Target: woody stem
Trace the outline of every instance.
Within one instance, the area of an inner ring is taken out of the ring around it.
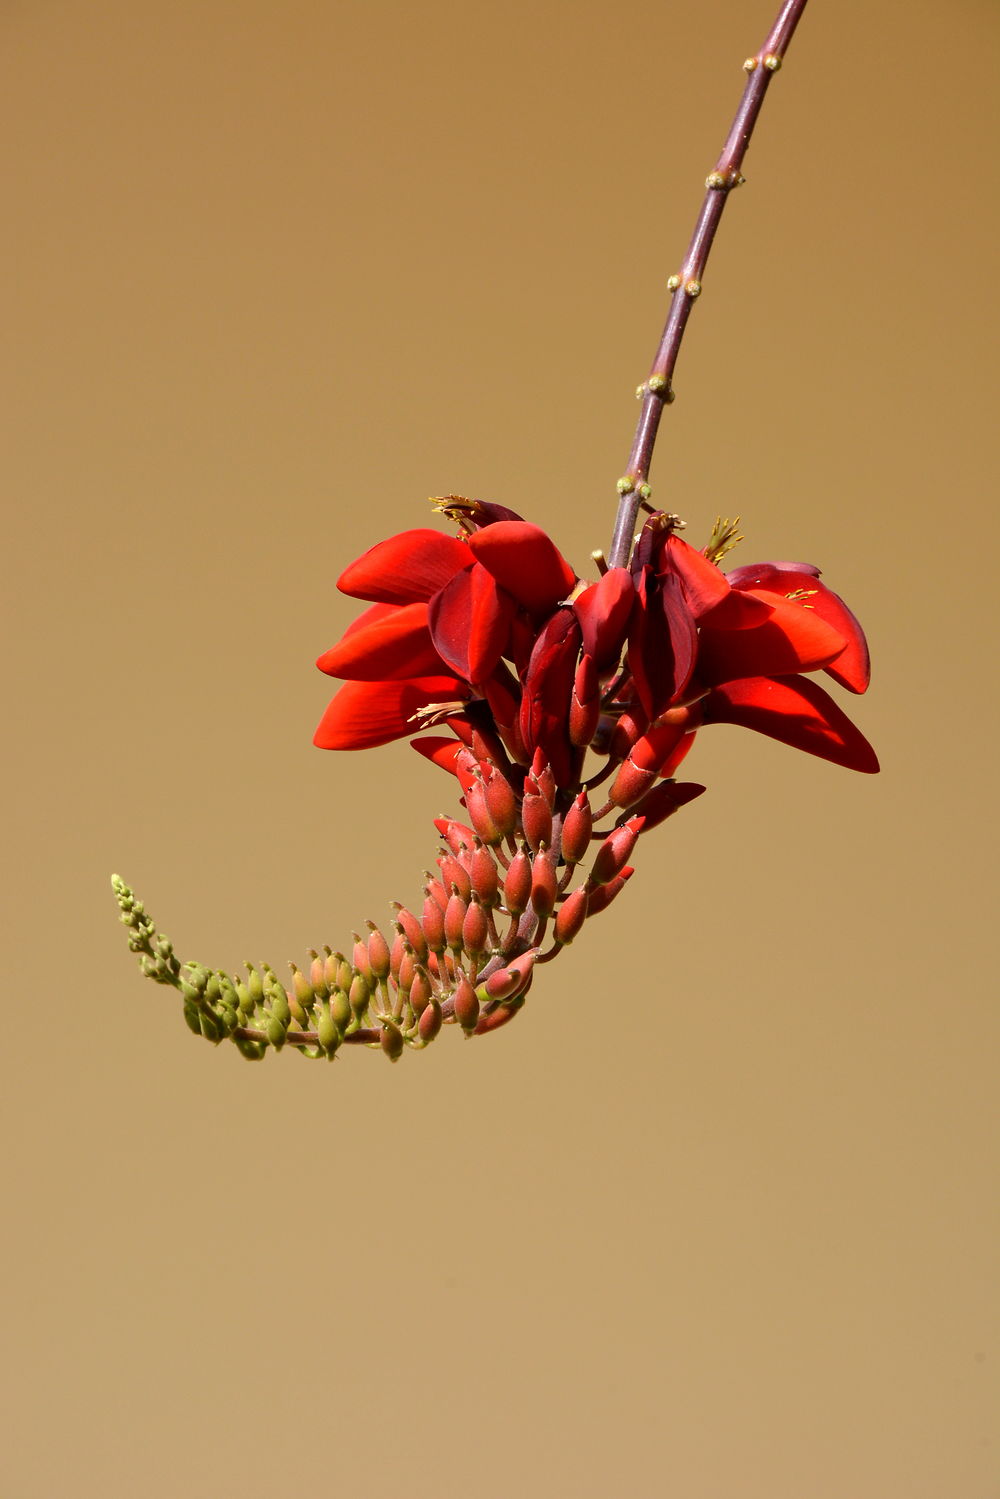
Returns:
[[[702,279],[712,245],[729,193],[742,182],[741,168],[763,100],[773,74],[777,71],[808,0],[785,0],[759,51],[743,63],[748,75],[742,98],[717,163],[706,180],[706,195],[680,271],[669,279],[671,302],[664,329],[647,381],[640,389],[642,406],[624,477],[618,481],[620,501],[608,562],[611,567],[628,565],[638,512],[643,499],[662,409],[673,400],[672,377],[686,325],[694,303],[702,288]]]

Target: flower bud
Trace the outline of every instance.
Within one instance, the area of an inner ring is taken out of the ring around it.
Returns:
[[[489,849],[477,839],[470,861],[470,875],[473,893],[478,896],[483,905],[489,909],[496,905],[499,898],[499,880],[497,863]]]
[[[568,719],[568,731],[571,744],[581,748],[588,746],[594,738],[600,718],[601,706],[600,680],[595,664],[591,656],[583,654],[575,674]]]
[[[442,817],[434,820],[434,825],[442,838],[454,854],[460,855],[464,849],[471,848],[474,836],[474,830],[452,819]]]
[[[383,1051],[391,1061],[396,1062],[402,1054],[404,1047],[404,1038],[395,1023],[388,1021],[383,1024],[380,1030],[379,1039]]]
[[[462,929],[462,945],[466,953],[475,960],[487,950],[489,942],[487,913],[474,891],[471,900],[465,913]]]
[[[532,862],[531,893],[531,905],[537,916],[544,917],[550,915],[555,905],[558,887],[555,862],[551,849],[544,843]]]
[[[506,873],[504,883],[504,903],[511,916],[519,916],[527,907],[531,893],[531,862],[522,844],[512,859]]]
[[[512,835],[517,826],[518,814],[517,799],[511,785],[498,768],[492,766],[483,780],[483,794],[487,809],[492,820],[502,838]]]
[[[419,962],[425,962],[428,950],[426,938],[420,922],[414,914],[397,902],[393,902],[392,906],[399,924],[413,948]]]
[[[483,783],[479,779],[465,794],[466,806],[476,833],[485,845],[495,845],[502,842],[503,835],[494,820],[487,805]]]
[[[455,1017],[466,1032],[474,1030],[480,1016],[480,1002],[475,990],[467,976],[463,974],[455,990],[453,1000]]]
[[[443,1019],[441,1005],[437,998],[431,997],[419,1016],[418,1029],[421,1040],[426,1044],[433,1040],[440,1031]]]
[[[340,988],[336,988],[332,991],[329,1002],[331,1016],[338,1029],[341,1033],[345,1032],[354,1017],[354,1010],[349,993]]]
[[[632,817],[628,821],[612,830],[599,847],[590,874],[590,885],[603,885],[620,873],[633,849],[637,838],[643,826],[643,817]]]
[[[449,892],[456,888],[464,901],[468,901],[471,894],[471,880],[467,869],[462,861],[456,855],[446,854],[437,861],[441,870],[443,883]]]
[[[424,889],[425,895],[431,897],[436,901],[443,912],[447,904],[448,893],[440,880],[425,870],[424,875],[425,882]]]
[[[371,999],[372,989],[364,974],[359,971],[355,974],[349,989],[349,1001],[353,1015],[360,1020],[367,1009]]]
[[[463,929],[467,906],[466,902],[458,892],[457,887],[453,887],[453,892],[444,916],[444,929],[447,946],[456,954],[462,951],[464,942]]]
[[[433,995],[432,984],[426,968],[417,963],[414,973],[409,993],[409,1001],[414,1013],[418,1018],[422,1015]]]
[[[247,963],[248,973],[247,986],[252,1008],[256,1008],[263,1001],[264,993],[263,983],[260,972]]]
[[[332,1054],[339,1046],[341,1042],[341,1034],[327,1006],[323,1004],[318,1015],[316,1027],[319,1044],[328,1055]]]
[[[536,950],[532,950],[517,957],[488,976],[479,987],[480,998],[484,1000],[506,1000],[521,992],[525,987],[531,976],[536,957]]]
[[[367,942],[356,932],[352,934],[354,938],[354,944],[352,957],[354,970],[363,976],[369,988],[373,989],[375,985],[374,978],[369,957]]]
[[[532,761],[531,774],[537,784],[538,792],[545,797],[551,810],[554,804],[555,792],[555,780],[552,769],[543,749],[539,746],[535,751]]]
[[[389,947],[383,934],[372,921],[365,922],[369,929],[370,934],[367,946],[368,950],[368,956],[371,972],[377,980],[383,982],[388,978],[390,971],[390,952]]]
[[[683,736],[684,731],[669,725],[652,729],[638,739],[620,768],[609,792],[609,801],[622,808],[627,808],[639,801],[654,784],[664,764]]]
[[[556,917],[553,934],[556,942],[563,945],[569,945],[579,933],[588,914],[589,888],[584,884],[575,890],[561,903]]]
[[[581,791],[565,815],[562,831],[562,855],[566,863],[572,865],[580,862],[589,853],[593,821],[591,808],[586,793]]]
[[[308,1024],[307,1011],[311,1009],[314,998],[311,987],[305,976],[294,963],[288,962],[292,977],[292,992],[286,999],[290,1013],[304,1029]],[[274,1000],[272,996],[272,1009],[274,1006]],[[271,991],[273,996],[277,991]]]
[[[551,843],[552,833],[552,813],[548,801],[541,793],[524,795],[521,808],[522,824],[527,842],[532,851],[537,852],[541,845]]]
[[[429,894],[425,898],[423,907],[422,928],[426,946],[429,952],[442,952],[446,945],[444,927],[444,911],[436,899]]]
[[[612,731],[608,749],[609,757],[614,760],[625,760],[636,742],[645,732],[649,722],[648,716],[638,703],[634,703],[632,711],[626,711],[620,715]]]
[[[319,998],[327,997],[328,991],[328,985],[325,970],[325,962],[315,950],[310,949],[309,953],[311,960],[309,976],[309,984],[314,995]]]
[[[413,948],[406,942],[396,978],[397,987],[402,994],[408,995],[412,984],[415,972],[416,962]]]
[[[634,873],[634,869],[630,866],[625,866],[616,877],[604,884],[590,890],[588,909],[587,913],[588,917],[592,917],[605,910],[617,896]]]

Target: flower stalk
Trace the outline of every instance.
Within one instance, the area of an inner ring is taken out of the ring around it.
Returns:
[[[640,506],[649,498],[648,478],[663,407],[674,400],[673,375],[684,334],[694,303],[701,293],[706,265],[730,192],[744,183],[741,169],[763,101],[774,73],[778,71],[808,0],[786,0],[758,52],[743,61],[747,77],[742,98],[715,167],[706,179],[706,193],[690,242],[679,271],[671,275],[667,284],[671,299],[664,330],[646,381],[636,390],[642,406],[623,478],[618,481],[619,506],[607,563],[612,567],[627,565]]]

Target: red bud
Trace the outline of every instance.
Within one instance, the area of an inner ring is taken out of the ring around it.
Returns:
[[[617,896],[634,873],[634,869],[630,866],[625,866],[615,878],[600,886],[591,890],[588,908],[588,917],[592,917],[605,910]]]
[[[453,1002],[455,1015],[464,1030],[469,1031],[474,1029],[479,1019],[480,1009],[480,1002],[475,990],[467,976],[463,974],[455,990]]]
[[[569,737],[574,746],[585,747],[590,744],[596,733],[600,717],[601,703],[600,681],[594,661],[589,655],[583,654],[576,671],[569,712],[568,727]]]
[[[487,950],[489,942],[487,913],[474,892],[465,914],[462,931],[463,946],[466,953],[473,958],[477,958]]]
[[[462,951],[464,941],[463,934],[463,928],[467,907],[465,901],[455,888],[449,900],[444,917],[444,928],[447,945],[457,954]]]
[[[483,794],[489,814],[502,837],[510,836],[517,826],[518,816],[517,798],[511,785],[497,767],[490,767],[483,779]]]
[[[635,807],[636,813],[641,813],[644,820],[643,832],[662,823],[681,807],[703,793],[706,788],[695,783],[680,783],[667,781],[649,791]]]
[[[530,978],[535,963],[536,951],[532,950],[521,955],[493,973],[481,984],[480,990],[489,1000],[506,1000],[521,992]]]
[[[590,804],[585,792],[581,791],[566,814],[563,824],[561,849],[563,857],[567,864],[577,864],[589,853],[593,819]]]
[[[619,827],[615,828],[600,845],[591,870],[590,879],[592,885],[603,885],[618,875],[626,863],[644,823],[643,817],[633,817]]]
[[[498,866],[493,856],[485,846],[477,841],[470,862],[470,874],[473,890],[485,907],[492,908],[499,902],[499,885]]]
[[[570,944],[578,934],[588,914],[589,890],[587,886],[583,885],[574,890],[562,903],[557,914],[554,929],[554,940],[564,945]]]
[[[558,889],[555,862],[552,851],[544,844],[532,861],[531,904],[538,917],[547,917],[554,908]]]
[[[441,1006],[438,1000],[432,997],[420,1014],[418,1025],[419,1034],[423,1042],[428,1043],[434,1039],[440,1031],[442,1023],[442,1015]]]
[[[368,950],[368,956],[371,972],[377,980],[383,981],[388,978],[390,970],[390,953],[388,944],[384,936],[374,923],[367,922],[370,934],[367,946]]]
[[[522,802],[521,817],[526,840],[530,848],[537,852],[542,843],[549,844],[552,838],[552,813],[548,802],[542,794],[526,794]]]
[[[519,916],[527,907],[531,893],[531,862],[522,845],[512,859],[506,873],[504,884],[504,903],[512,916]]]
[[[437,860],[441,870],[442,880],[446,888],[451,891],[453,887],[457,887],[459,893],[464,901],[468,901],[471,894],[471,882],[469,873],[463,860],[454,855],[447,854]]]

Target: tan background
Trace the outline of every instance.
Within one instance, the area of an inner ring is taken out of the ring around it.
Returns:
[[[424,496],[456,489],[509,503],[548,527],[578,566],[610,536],[613,494],[675,267],[771,4],[724,0],[689,6],[196,0],[7,1],[3,15],[4,301],[13,351],[6,487],[11,498],[8,871],[5,1375],[0,1491],[17,1499],[66,1495],[674,1496],[684,1499],[997,1499],[996,1186],[994,452],[996,7],[859,0],[811,6],[768,102],[684,348],[653,480],[700,543],[717,511],[742,513],[749,538],[737,557],[817,560],[871,629],[876,681],[855,714],[883,756],[883,776],[863,779],[731,728],[706,733],[691,764],[711,793],[645,845],[632,891],[536,988],[520,1023],[484,1043],[443,1042],[394,1069],[365,1053],[325,1067],[284,1055],[256,1068],[190,1038],[173,1003],[134,971],[106,884],[113,868],[133,882],[184,955],[234,967],[247,955],[282,963],[415,895],[451,785],[404,746],[343,758],[310,747],[329,684],[311,666],[355,612],[332,586],[342,564],[391,531],[428,521]]]

